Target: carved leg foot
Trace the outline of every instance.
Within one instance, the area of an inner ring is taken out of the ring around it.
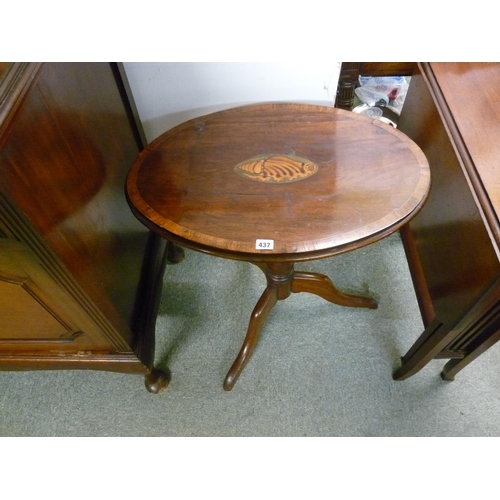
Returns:
[[[223,385],[224,390],[229,391],[232,389],[243,369],[249,360],[252,354],[264,324],[271,310],[278,300],[277,288],[269,284],[260,298],[252,313],[248,328],[247,334],[237,357],[225,378]]]
[[[168,240],[167,245],[167,258],[168,262],[173,263],[178,263],[182,261],[184,259],[185,255],[183,248],[177,245]]]
[[[153,369],[150,373],[145,376],[145,385],[147,390],[151,393],[156,394],[160,393],[166,389],[170,381],[170,374],[166,372],[157,369]]]
[[[354,307],[361,307],[375,309],[379,306],[374,299],[368,297],[364,297],[347,294],[342,292],[335,287],[332,282],[327,276],[317,273],[295,272],[292,281],[292,292],[306,292],[315,294],[332,303],[343,306]]]

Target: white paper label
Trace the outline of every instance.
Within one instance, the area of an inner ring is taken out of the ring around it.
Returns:
[[[273,250],[274,248],[274,240],[264,239],[257,239],[255,248],[258,250]]]

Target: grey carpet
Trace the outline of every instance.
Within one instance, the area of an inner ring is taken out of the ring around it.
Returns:
[[[140,376],[101,372],[0,372],[0,436],[498,436],[500,432],[500,351],[494,347],[459,374],[454,382],[445,382],[438,376],[444,361],[435,360],[419,373],[406,381],[393,381],[391,376],[400,359],[422,331],[422,324],[400,238],[397,234],[378,243],[345,255],[298,265],[299,269],[324,272],[344,291],[371,295],[380,302],[377,311],[335,306],[311,294],[295,294],[278,304],[269,317],[252,358],[231,393],[222,390],[222,382],[240,347],[245,334],[249,316],[265,285],[263,273],[252,264],[230,261],[187,250],[183,263],[168,266],[157,328],[157,365],[170,367],[173,379],[166,391],[159,395],[148,394]]]

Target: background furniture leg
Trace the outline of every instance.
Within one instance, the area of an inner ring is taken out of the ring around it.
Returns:
[[[393,380],[403,380],[413,375],[422,369],[428,363],[433,359],[447,346],[454,336],[453,332],[449,328],[445,328],[443,323],[436,319],[429,324],[420,337],[402,359],[402,366],[393,373]]]
[[[167,258],[168,262],[173,263],[178,263],[182,261],[184,259],[185,255],[183,248],[175,244],[170,241],[167,241]]]
[[[449,381],[453,381],[456,374],[500,340],[500,330],[496,330],[494,334],[490,336],[487,340],[483,340],[476,348],[471,351],[464,357],[460,359],[453,359],[447,362],[442,371],[441,376],[443,380]]]

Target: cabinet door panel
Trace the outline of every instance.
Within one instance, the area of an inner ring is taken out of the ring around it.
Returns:
[[[0,320],[0,342],[18,338],[34,339],[59,338],[71,332],[69,326],[56,315],[54,311],[48,308],[32,281],[26,278],[7,276],[0,271]]]
[[[0,352],[13,351],[35,351],[40,350],[56,352],[76,352],[89,349],[107,351],[113,351],[112,347],[92,323],[82,315],[74,301],[52,278],[37,261],[34,255],[23,243],[9,239],[0,239]]]

